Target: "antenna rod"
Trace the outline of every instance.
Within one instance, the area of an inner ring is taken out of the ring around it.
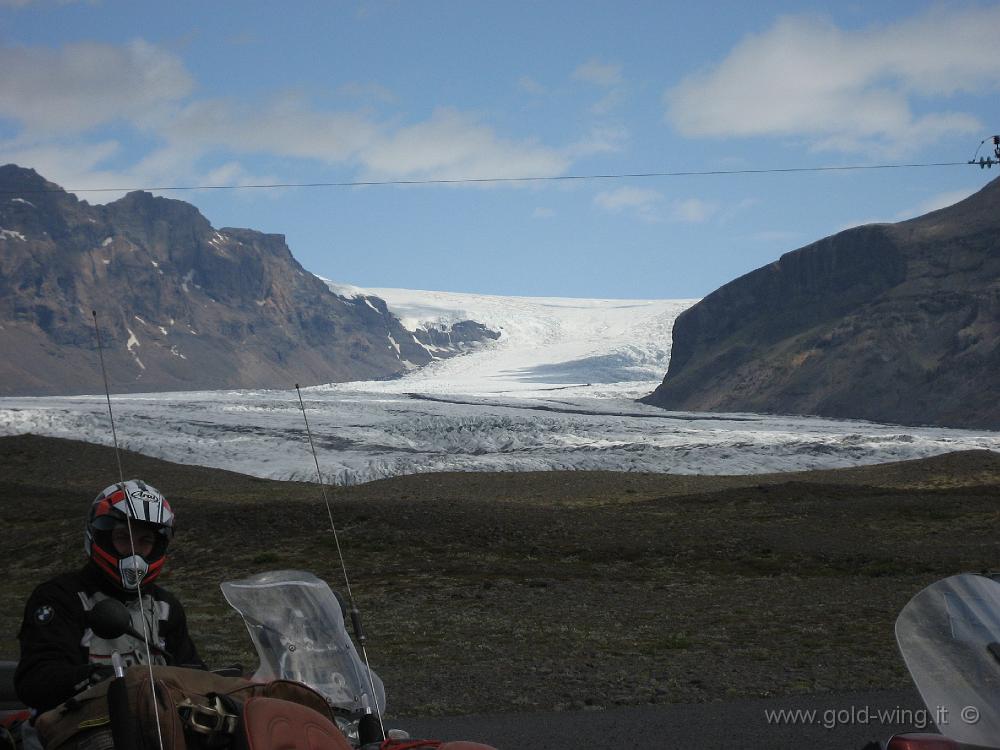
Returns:
[[[362,628],[360,618],[360,613],[356,606],[349,581],[347,569],[327,493],[325,484],[318,460],[318,456],[313,439],[299,385],[296,382],[295,387],[304,421],[309,443],[314,460],[318,479],[333,535],[351,609],[350,613],[352,624],[360,646],[367,671],[369,683],[383,741],[386,735],[381,712],[375,687],[366,647],[366,637]]]
[[[116,459],[119,472],[120,483],[124,486],[124,476],[119,447],[113,415],[110,397],[110,390],[103,352],[103,345],[99,328],[96,310],[92,310],[93,319],[97,338],[98,348],[110,422],[111,426]]]
[[[147,662],[147,669],[150,681],[152,701],[154,710],[154,717],[156,721],[159,750],[164,750],[164,746],[157,702],[155,698],[156,693],[153,673],[149,631],[152,623],[147,623],[142,607],[143,594],[140,579],[136,579],[136,588],[143,629],[142,640],[144,644]],[[103,352],[103,345],[100,333],[96,310],[92,310],[107,404],[120,480],[120,487],[127,498],[129,494],[125,484],[124,475],[110,397],[110,390]],[[126,513],[125,518],[128,531],[130,548],[134,555],[135,549],[131,516]],[[152,619],[156,617],[153,607],[153,601],[151,596],[150,603],[150,613]]]

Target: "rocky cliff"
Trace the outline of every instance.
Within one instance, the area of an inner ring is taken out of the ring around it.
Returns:
[[[682,314],[675,323],[671,361],[664,381],[644,402],[670,409],[806,414],[894,423],[1000,429],[1000,180],[995,180],[976,194],[955,205],[906,222],[856,227],[789,253],[772,263],[725,285]]]
[[[0,352],[0,395],[39,395],[101,392],[102,385],[92,310],[98,313],[112,391],[125,392],[189,389],[278,388],[338,381],[392,377],[455,351],[431,351],[399,323],[379,298],[344,299],[330,291],[325,283],[299,266],[281,235],[231,228],[216,229],[190,204],[137,191],[105,206],[90,206],[27,168],[0,166]]]

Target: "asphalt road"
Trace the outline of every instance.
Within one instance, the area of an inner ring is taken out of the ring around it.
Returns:
[[[913,690],[820,694],[744,701],[620,708],[596,711],[467,716],[390,720],[387,725],[408,730],[412,736],[451,740],[464,739],[492,744],[501,750],[550,750],[560,748],[588,750],[613,750],[673,748],[697,748],[701,750],[773,749],[786,748],[817,750],[858,750],[871,740],[885,740],[894,733],[920,730],[915,724],[927,718],[917,692]],[[769,712],[783,710],[815,712],[810,720],[800,713],[798,720],[769,721]],[[924,731],[933,731],[933,725],[925,725]]]

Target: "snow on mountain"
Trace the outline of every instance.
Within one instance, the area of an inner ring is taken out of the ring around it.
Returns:
[[[357,289],[334,285],[339,295],[381,297],[410,330],[474,320],[502,333],[499,339],[480,342],[460,356],[434,362],[397,380],[342,383],[302,389],[325,478],[346,484],[403,474],[442,471],[516,471],[566,469],[733,474],[840,467],[928,456],[956,450],[980,448],[1000,450],[1000,432],[915,428],[816,418],[670,412],[633,401],[652,390],[666,371],[672,322],[693,300],[587,300],[508,297],[389,289]],[[212,466],[270,478],[315,480],[315,472],[295,391],[225,391],[115,395],[112,384],[117,433],[125,448],[174,461]],[[92,396],[0,399],[0,434],[32,433],[112,443],[104,394]]]

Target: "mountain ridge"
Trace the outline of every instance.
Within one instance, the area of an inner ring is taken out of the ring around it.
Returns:
[[[92,309],[98,313],[112,388],[124,392],[242,388],[282,388],[348,380],[392,378],[461,349],[429,349],[401,324],[381,300],[347,299],[334,294],[323,281],[301,267],[281,235],[234,228],[217,229],[191,204],[137,190],[107,205],[90,206],[30,169],[9,165],[0,167],[0,345],[13,355],[0,362],[0,395],[66,395],[102,389]]]
[[[953,206],[895,224],[875,224],[849,229],[785,254],[772,263],[727,283],[679,316],[674,327],[672,357],[663,383],[642,401],[669,409],[804,414],[904,424],[1000,429],[1000,404],[994,398],[1000,384],[1000,214],[1000,180],[994,180],[975,194]]]

